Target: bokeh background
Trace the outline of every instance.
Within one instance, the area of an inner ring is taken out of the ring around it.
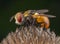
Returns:
[[[12,16],[18,12],[20,11],[24,11],[30,9],[48,9],[49,10],[48,14],[55,15],[57,17],[53,19],[50,19],[51,25],[50,26],[51,32],[52,30],[57,34],[55,35],[60,35],[60,2],[57,0],[58,1],[54,0],[0,0],[0,41],[8,35],[8,33],[12,32],[13,31],[14,32],[17,27],[18,26],[14,23],[14,19],[12,22],[9,22],[9,21],[11,17]]]

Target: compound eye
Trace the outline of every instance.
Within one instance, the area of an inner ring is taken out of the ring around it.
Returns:
[[[15,20],[19,22],[19,23],[22,22],[22,18],[23,14],[19,12],[18,12],[15,17]]]
[[[22,22],[22,17],[20,16],[18,16],[17,20],[18,22]]]

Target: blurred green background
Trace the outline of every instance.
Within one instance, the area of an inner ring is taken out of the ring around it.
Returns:
[[[60,2],[59,1],[51,0],[0,0],[0,41],[7,36],[9,32],[13,31],[14,32],[17,27],[17,26],[14,22],[13,20],[13,22],[9,22],[11,16],[12,16],[18,12],[19,11],[24,11],[30,9],[48,9],[49,10],[48,14],[51,14],[56,16],[56,18],[54,19],[50,19],[51,23],[50,28],[52,29],[50,30],[56,31],[54,32],[58,35],[60,35]]]

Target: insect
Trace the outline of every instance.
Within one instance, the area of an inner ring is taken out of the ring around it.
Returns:
[[[15,14],[15,15],[11,17],[10,22],[14,19],[13,18],[15,19],[15,23],[19,25],[26,24],[26,25],[29,24],[29,25],[33,23],[35,24],[36,23],[40,25],[40,27],[43,27],[47,29],[49,28],[50,24],[49,18],[55,18],[56,16],[44,14],[45,13],[49,11],[47,10],[28,10],[23,13],[19,12]]]

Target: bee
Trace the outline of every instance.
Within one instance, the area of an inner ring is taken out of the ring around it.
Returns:
[[[50,24],[49,18],[55,18],[56,16],[44,14],[45,13],[49,11],[47,10],[28,10],[23,13],[19,12],[15,14],[15,15],[11,17],[10,22],[11,22],[13,18],[15,19],[15,23],[19,25],[25,24],[23,25],[27,24],[25,25],[29,24],[29,25],[33,23],[35,24],[36,23],[41,23],[39,24],[41,28],[42,27],[43,27],[47,29],[49,28]]]

